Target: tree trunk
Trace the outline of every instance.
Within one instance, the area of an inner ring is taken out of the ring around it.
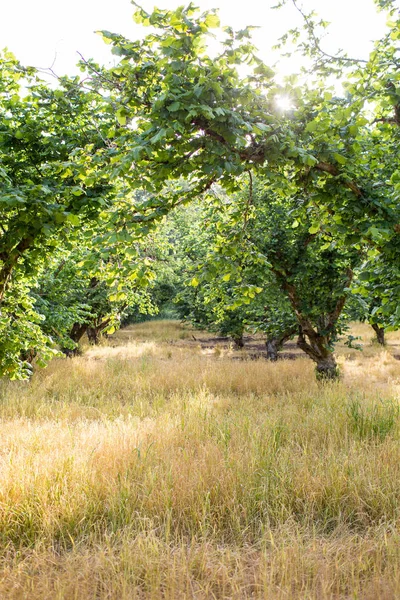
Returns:
[[[298,321],[299,325],[299,336],[297,344],[316,364],[316,375],[317,379],[326,380],[333,380],[339,378],[339,371],[330,345],[331,335],[343,309],[346,301],[347,295],[345,291],[349,286],[353,277],[353,272],[349,267],[346,272],[347,278],[343,285],[343,295],[339,297],[333,310],[325,316],[321,315],[323,322],[323,330],[330,333],[323,335],[319,333],[314,327],[311,321],[303,311],[301,302],[296,289],[294,285],[286,280],[280,271],[276,273],[278,278],[287,294]],[[305,336],[309,339],[307,343]]]
[[[267,355],[267,359],[274,362],[278,360],[278,353],[282,348],[285,343],[294,336],[297,330],[297,326],[293,328],[288,330],[283,333],[279,336],[272,337],[266,340]]]
[[[71,340],[78,345],[73,349],[69,348],[61,348],[61,351],[68,357],[78,356],[79,352],[78,344],[88,329],[88,325],[85,323],[75,323],[71,329],[69,336]]]
[[[88,327],[86,332],[89,340],[90,345],[98,345],[102,336],[102,332],[107,328],[111,321],[110,317],[104,320],[100,320],[102,318],[96,319],[95,323]]]
[[[232,339],[234,343],[236,349],[242,349],[244,346],[244,342],[243,337],[242,335],[238,335],[236,336],[232,336]]]
[[[274,362],[278,360],[279,340],[278,338],[271,338],[266,340],[267,356],[268,360],[272,361]]]
[[[316,375],[317,379],[322,380],[335,380],[339,378],[339,370],[333,353],[332,353],[324,359],[320,359],[317,363],[316,370]]]
[[[90,344],[93,345],[98,345],[100,341],[100,339],[101,329],[97,327],[88,327],[87,330],[87,336]]]
[[[384,328],[379,325],[374,323],[375,324],[371,324],[371,326],[374,330],[376,334],[376,338],[378,343],[383,346],[385,345],[385,332]]]
[[[329,346],[329,342],[327,338],[313,330],[308,330],[307,333],[308,343],[306,340],[305,335],[302,329],[300,329],[297,345],[316,363],[316,377],[320,380],[334,380],[339,378],[339,370],[333,353]]]

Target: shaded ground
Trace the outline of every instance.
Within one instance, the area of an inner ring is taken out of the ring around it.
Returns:
[[[172,330],[170,338],[166,335],[162,342],[181,348],[187,348],[193,350],[200,350],[202,354],[216,354],[221,353],[229,356],[235,360],[255,360],[264,358],[267,359],[267,352],[264,338],[260,335],[248,335],[244,336],[244,348],[240,349],[235,348],[234,344],[231,338],[222,336],[217,336],[206,332],[193,329],[190,326],[179,324],[180,331],[177,337]],[[148,341],[148,332],[141,332],[140,326],[135,325],[121,330],[111,337],[110,342],[118,346],[133,341]],[[287,359],[292,360],[306,356],[297,347],[295,340],[286,343],[283,349],[279,354],[279,359]]]
[[[261,336],[244,336],[244,349],[236,349],[233,344],[231,339],[227,337],[213,337],[211,336],[193,340],[193,345],[200,344],[201,348],[211,350],[219,347],[232,352],[232,358],[238,360],[246,360],[244,359],[256,360],[262,358],[267,359],[267,352],[265,343]],[[293,360],[303,355],[296,345],[295,341],[290,341],[285,344],[283,350],[279,354],[278,359],[284,359]]]
[[[267,359],[267,352],[265,344],[265,338],[261,335],[244,335],[244,349],[236,349],[232,341],[229,337],[214,335],[204,331],[199,331],[176,321],[172,321],[164,327],[164,337],[157,340],[180,348],[197,349],[203,354],[222,354],[230,357],[234,360],[248,360]],[[381,349],[375,342],[375,334],[370,326],[358,323],[351,326],[350,332],[356,339],[355,344],[361,346],[363,356],[368,357],[375,353],[377,349]],[[125,328],[116,333],[110,340],[118,346],[131,341],[147,341],[149,337],[149,331],[150,323],[144,323]],[[279,360],[309,359],[297,346],[295,338],[284,345],[278,356]],[[337,356],[350,361],[358,359],[361,353],[356,347],[350,347],[345,344],[347,337],[343,336],[336,345],[335,352]],[[387,334],[387,343],[384,349],[394,358],[400,361],[400,336],[398,331]],[[154,324],[160,323],[154,320]]]

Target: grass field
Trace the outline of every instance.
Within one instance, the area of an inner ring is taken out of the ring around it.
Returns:
[[[400,597],[400,333],[388,334],[388,347],[382,350],[371,342],[372,332],[364,325],[353,326],[353,335],[363,335],[364,353],[339,345],[338,354],[343,376],[339,383],[316,384],[311,361],[302,357],[271,364],[262,359],[250,360],[249,350],[234,352],[226,342],[187,329],[175,322],[152,322],[126,328],[99,348],[88,349],[82,357],[54,361],[47,370],[37,372],[31,382],[0,382],[0,546],[0,598],[37,600],[226,599],[336,599],[391,600]]]

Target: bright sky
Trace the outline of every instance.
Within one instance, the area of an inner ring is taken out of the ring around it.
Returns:
[[[128,0],[0,0],[1,13],[0,28],[0,48],[8,47],[23,63],[44,68],[50,67],[55,59],[54,69],[58,75],[74,73],[78,58],[77,50],[86,58],[92,58],[105,64],[110,61],[109,49],[94,31],[104,29],[135,38],[139,37],[141,29],[132,20],[133,7]],[[307,10],[312,7],[325,19],[332,23],[329,34],[323,44],[325,50],[334,52],[341,46],[353,57],[364,57],[372,47],[371,42],[384,32],[385,16],[375,12],[373,0],[299,0]],[[271,9],[279,0],[198,0],[194,3],[202,9],[219,8],[222,24],[240,28],[246,25],[257,25],[261,28],[254,32],[255,45],[260,49],[260,56],[271,65],[276,59],[275,55],[271,55],[270,48],[287,29],[300,23],[299,17],[293,6],[277,11]],[[186,0],[157,0],[159,8],[172,8],[184,4]],[[154,0],[142,0],[142,7],[151,12]]]

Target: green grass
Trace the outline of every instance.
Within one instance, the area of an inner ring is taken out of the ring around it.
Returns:
[[[348,411],[352,431],[362,440],[375,440],[382,441],[396,428],[399,415],[399,402],[387,401],[382,400],[369,406],[365,406],[358,400],[354,400],[349,404]]]

